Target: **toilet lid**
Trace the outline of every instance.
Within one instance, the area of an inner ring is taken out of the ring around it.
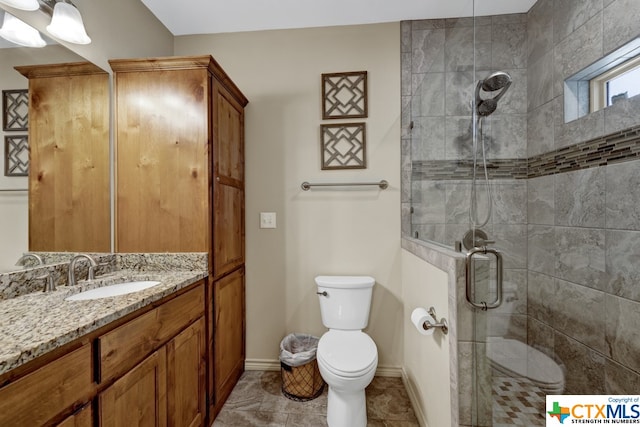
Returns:
[[[492,366],[500,371],[514,376],[525,377],[540,387],[562,387],[564,384],[564,373],[561,367],[552,359],[538,350],[520,341],[498,337],[489,337],[487,344],[487,356]]]
[[[322,336],[318,344],[317,357],[327,369],[340,376],[351,377],[355,377],[377,366],[377,348],[373,340],[366,334],[360,331],[343,331],[331,330]]]

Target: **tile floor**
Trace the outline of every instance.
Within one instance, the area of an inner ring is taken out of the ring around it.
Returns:
[[[281,383],[280,372],[268,371],[246,371],[236,386],[214,422],[213,427],[301,427],[308,426],[315,427],[326,426],[327,386],[321,396],[308,402],[297,402],[284,397],[281,391]],[[368,427],[419,427],[401,378],[383,377],[376,377],[366,390],[368,421]]]
[[[494,376],[492,385],[493,391],[493,427],[517,426],[532,427],[541,427],[545,425],[545,412],[546,398],[545,392],[525,378],[517,378]]]

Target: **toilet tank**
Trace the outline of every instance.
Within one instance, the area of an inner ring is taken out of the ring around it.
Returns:
[[[319,296],[321,315],[324,326],[330,329],[347,330],[360,330],[367,327],[370,310],[372,294],[372,289],[375,283],[375,279],[368,276],[317,276],[315,280]]]

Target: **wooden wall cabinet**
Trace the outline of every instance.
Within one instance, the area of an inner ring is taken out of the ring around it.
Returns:
[[[110,113],[109,77],[106,72],[90,63],[69,63],[65,64],[27,66],[14,67],[29,80],[29,139],[30,155],[29,178],[29,251],[107,252],[111,251],[110,212],[109,117]]]
[[[109,61],[115,75],[116,205],[115,246],[117,252],[207,252],[209,256],[209,282],[207,294],[208,389],[209,413],[211,420],[216,415],[244,369],[244,266],[245,258],[244,125],[244,108],[249,102],[212,56],[191,56],[148,59],[126,59]]]
[[[116,131],[116,251],[121,252],[208,252],[210,256],[210,272],[214,278],[221,277],[244,264],[244,106],[249,102],[211,56],[111,60],[110,64],[115,73]]]

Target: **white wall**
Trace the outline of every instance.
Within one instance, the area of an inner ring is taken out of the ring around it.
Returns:
[[[409,392],[412,396],[415,409],[419,418],[425,421],[429,427],[451,426],[450,363],[449,339],[452,335],[444,335],[438,331],[429,336],[420,335],[410,320],[411,312],[418,307],[423,307],[428,310],[431,305],[436,309],[438,320],[443,317],[451,323],[448,307],[448,274],[403,249],[402,256],[403,288],[402,297],[405,302],[404,315],[404,367]]]
[[[369,274],[377,280],[368,332],[378,344],[380,366],[399,368],[402,364],[402,306],[400,268],[400,23],[387,24],[176,37],[175,55],[212,54],[249,99],[246,117],[247,358],[249,363],[277,361],[280,340],[289,332],[323,333],[313,277],[319,274]],[[369,118],[365,119],[367,128],[367,169],[348,171],[320,171],[319,127],[321,123],[321,73],[368,70],[369,96]],[[390,181],[390,189],[301,191],[301,182],[376,181],[381,179]],[[277,229],[258,229],[260,211],[277,212]]]

